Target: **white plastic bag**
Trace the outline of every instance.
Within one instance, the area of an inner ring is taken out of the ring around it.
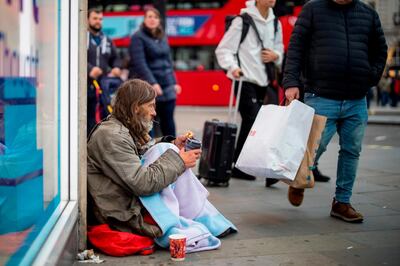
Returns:
[[[235,166],[244,172],[253,176],[283,179],[294,180],[305,152],[314,114],[314,109],[294,99],[288,106],[266,105],[262,106],[251,129],[238,159]]]

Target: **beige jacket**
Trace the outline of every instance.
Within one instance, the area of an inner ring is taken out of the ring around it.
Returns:
[[[92,134],[88,142],[87,170],[88,174],[88,216],[89,224],[95,224],[108,223],[112,228],[122,231],[131,232],[152,237],[158,237],[162,235],[161,230],[156,226],[143,223],[143,208],[138,197],[152,194],[160,191],[175,181],[185,170],[184,163],[179,155],[174,150],[168,150],[153,163],[147,167],[142,167],[140,155],[137,147],[127,128],[115,118],[111,116],[108,120],[104,121]]]

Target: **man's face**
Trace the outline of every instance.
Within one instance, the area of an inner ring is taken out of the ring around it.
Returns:
[[[155,99],[153,99],[153,100],[140,106],[139,107],[137,113],[141,122],[146,126],[146,130],[149,132],[152,129],[153,125],[153,121],[156,115],[156,111],[155,110],[156,106],[155,103]]]
[[[88,24],[89,28],[96,32],[100,31],[102,29],[102,25],[103,15],[102,13],[91,12],[89,17],[88,20]]]
[[[334,0],[334,2],[338,3],[336,4],[344,5],[348,4],[352,2],[352,0]]]

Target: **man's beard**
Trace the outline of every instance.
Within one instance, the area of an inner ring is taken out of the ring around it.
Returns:
[[[97,28],[96,28],[91,25],[89,25],[89,28],[93,31],[97,33],[101,31],[101,27]]]
[[[152,130],[154,125],[153,120],[148,121],[147,122],[144,118],[141,122],[143,126],[146,131],[146,133],[148,133]]]

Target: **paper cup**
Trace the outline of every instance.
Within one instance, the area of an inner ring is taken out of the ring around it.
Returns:
[[[195,149],[200,149],[202,145],[200,140],[194,139],[195,138],[190,139],[190,138],[186,140],[185,147],[185,151],[187,151]]]
[[[174,234],[169,236],[171,261],[172,260],[175,261],[182,261],[185,259],[186,247],[186,236],[182,234]]]

